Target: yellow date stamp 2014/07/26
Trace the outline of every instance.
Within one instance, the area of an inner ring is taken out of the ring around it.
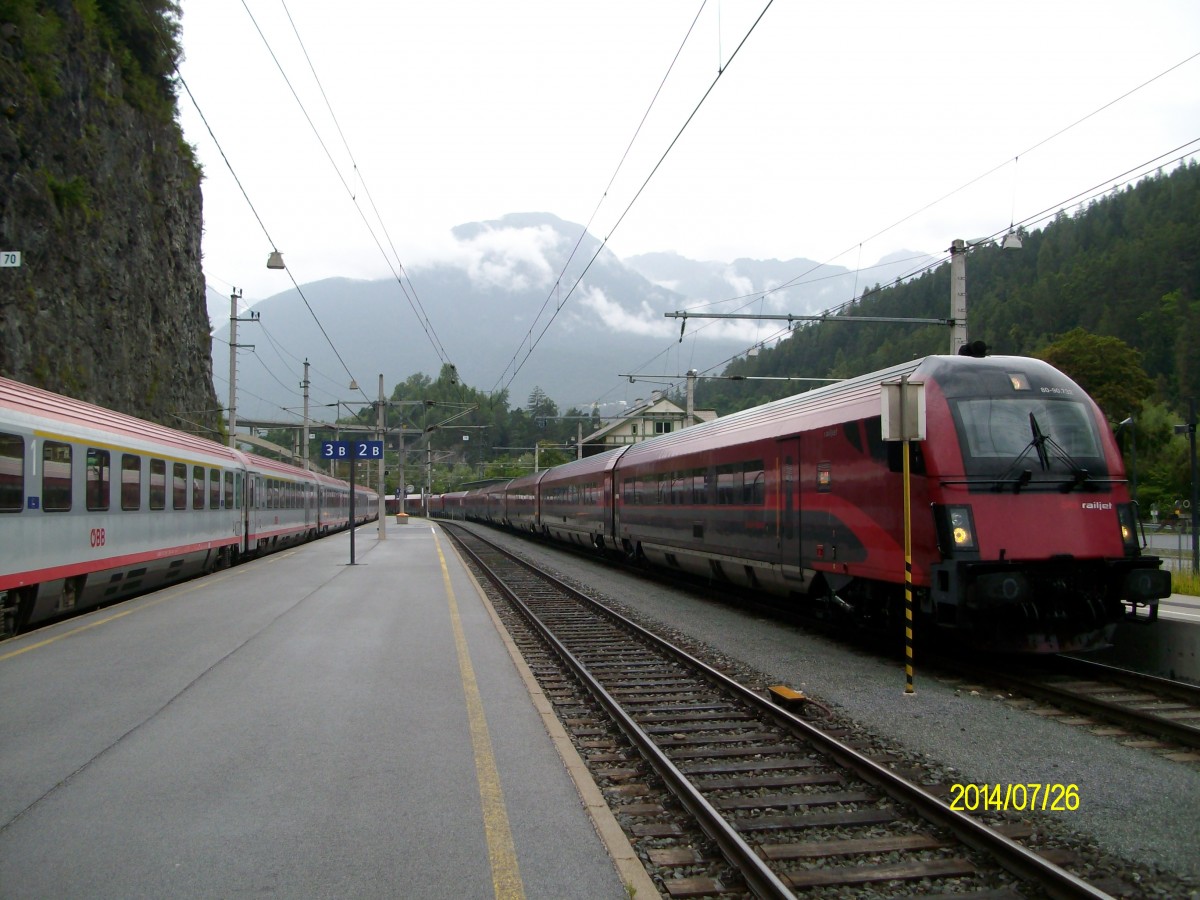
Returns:
[[[950,784],[951,810],[963,812],[992,811],[1071,811],[1078,809],[1080,802],[1078,786],[1074,784],[1046,783],[1020,783],[998,784]]]

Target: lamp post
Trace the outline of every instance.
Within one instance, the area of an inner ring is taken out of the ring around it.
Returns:
[[[1134,417],[1130,416],[1118,424],[1118,430],[1128,428],[1130,435],[1131,463],[1131,499],[1136,507],[1137,483],[1136,460],[1136,422]]]
[[[1196,401],[1193,397],[1190,402],[1190,415],[1187,424],[1175,426],[1175,433],[1180,434],[1188,433],[1190,445],[1190,478],[1191,482],[1190,497],[1190,509],[1192,548],[1192,568],[1193,574],[1200,572],[1200,544],[1197,540],[1197,530],[1200,525],[1200,505],[1198,499],[1196,438],[1197,420]]]
[[[237,414],[236,409],[237,349],[241,346],[253,349],[253,345],[238,345],[237,340],[237,322],[242,321],[258,321],[259,313],[251,311],[248,318],[238,319],[237,306],[243,295],[240,289],[234,288],[231,293],[231,307],[229,351],[230,355],[229,364],[230,371],[229,382],[230,386],[229,413],[229,447],[236,448],[236,436]],[[272,249],[266,264],[267,269],[286,269],[280,252]],[[307,368],[306,370],[305,387],[307,384]],[[304,455],[307,459],[307,448]]]

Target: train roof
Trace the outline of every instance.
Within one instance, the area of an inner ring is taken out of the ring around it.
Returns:
[[[733,444],[781,438],[806,430],[845,421],[850,410],[857,416],[879,415],[881,382],[897,379],[918,369],[925,360],[918,359],[900,365],[842,381],[650,439],[630,447],[621,461],[622,466],[648,462],[665,455],[673,457],[693,451],[702,452]]]
[[[245,462],[245,457],[239,451],[209,439],[171,429],[161,425],[9,379],[0,377],[0,409],[29,418],[31,424],[37,420],[52,421],[69,430],[107,436],[112,440],[142,445],[149,443],[169,447],[178,453],[206,454],[234,462]]]
[[[506,491],[513,490],[519,490],[526,487],[531,487],[536,485],[545,477],[548,472],[553,471],[552,467],[534,472],[519,476],[506,483]]]
[[[604,451],[604,452],[556,466],[549,470],[542,481],[543,486],[548,486],[558,481],[569,480],[590,474],[609,472],[616,466],[619,459],[630,447],[639,445],[628,445]]]
[[[1009,383],[1008,373],[1017,370],[1026,373],[1032,382],[1077,388],[1069,378],[1044,361],[1032,358],[1007,356],[977,357],[954,355],[932,355],[848,379],[651,439],[631,446],[619,462],[623,466],[653,461],[662,456],[676,457],[691,452],[702,452],[751,441],[787,438],[802,431],[835,425],[853,418],[868,418],[880,415],[881,384],[909,375],[916,381],[936,382],[946,396],[991,395]],[[1087,397],[1080,388],[1079,396]]]
[[[255,454],[245,454],[250,463],[251,467],[266,472],[272,472],[293,477],[304,476],[312,480],[318,480],[316,471],[307,471],[291,464]],[[330,481],[341,483],[338,479],[329,478]]]

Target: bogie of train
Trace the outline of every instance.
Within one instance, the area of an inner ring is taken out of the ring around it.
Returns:
[[[582,460],[465,495],[465,516],[537,532],[562,541],[589,545],[711,580],[790,597],[820,614],[847,619],[862,627],[902,632],[905,579],[902,444],[882,440],[880,384],[906,377],[925,386],[926,439],[910,444],[912,581],[919,618],[974,647],[1017,652],[1052,652],[1105,647],[1118,621],[1142,609],[1152,618],[1159,599],[1170,595],[1170,577],[1155,557],[1141,555],[1136,518],[1116,444],[1100,410],[1075,383],[1043,361],[1013,357],[934,356],[846,381]]]
[[[12,381],[0,378],[0,636],[69,613],[152,590],[235,562],[344,529],[349,525],[349,484]],[[376,516],[377,494],[357,487],[355,519],[360,524]]]

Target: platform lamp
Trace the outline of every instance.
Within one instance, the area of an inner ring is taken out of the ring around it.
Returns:
[[[230,390],[228,413],[229,447],[236,448],[236,430],[237,422],[236,399],[237,362],[236,357],[237,350],[240,346],[237,342],[237,322],[242,321],[257,321],[260,315],[253,311],[247,319],[239,319],[237,312],[237,306],[242,297],[242,291],[234,287],[231,296],[230,338],[229,344]],[[274,250],[268,255],[267,269],[285,269],[280,251]]]

